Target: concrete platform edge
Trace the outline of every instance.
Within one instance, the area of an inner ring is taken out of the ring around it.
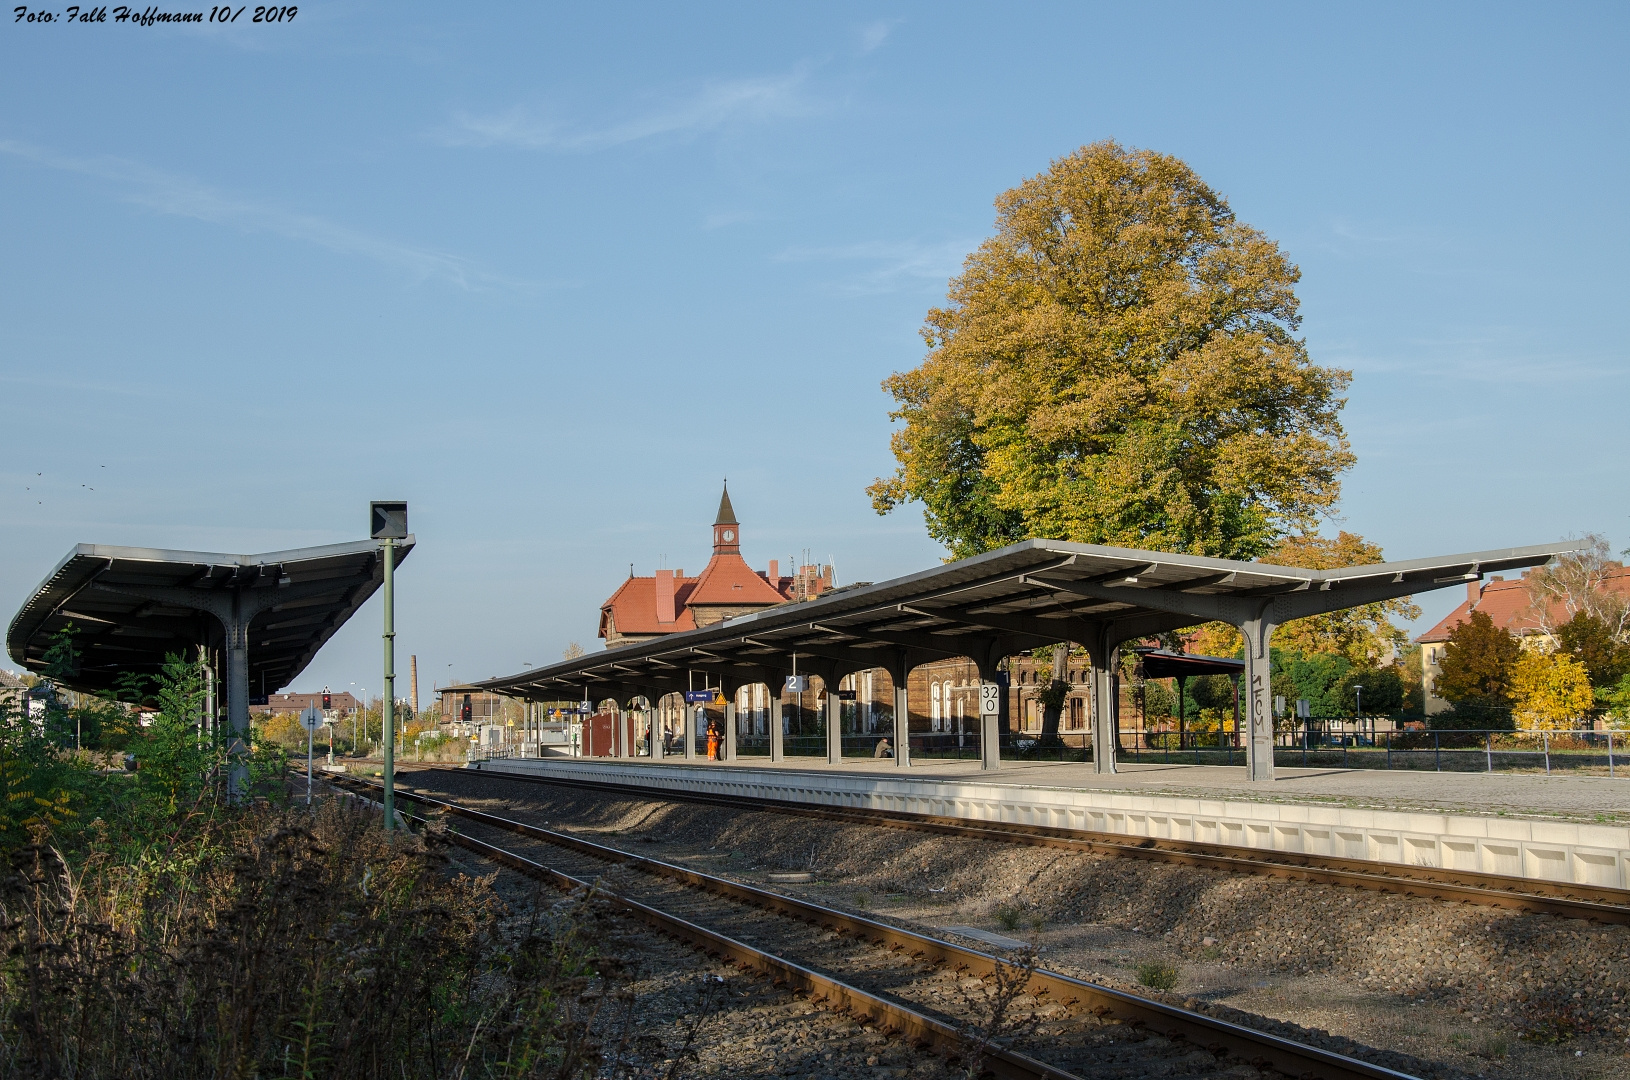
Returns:
[[[1539,821],[1470,814],[1395,811],[1079,790],[947,779],[892,777],[733,766],[729,768],[547,758],[486,760],[471,767],[490,772],[608,782],[664,791],[782,800],[813,805],[866,808],[1106,832],[1123,835],[1214,842],[1264,849],[1473,871],[1605,887],[1630,888],[1630,827]]]

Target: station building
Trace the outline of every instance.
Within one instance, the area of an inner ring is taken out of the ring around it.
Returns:
[[[741,532],[726,486],[712,528],[713,554],[701,573],[691,578],[681,569],[659,569],[651,577],[631,574],[601,606],[598,634],[609,648],[649,641],[673,633],[702,628],[783,603],[812,599],[835,587],[832,566],[804,565],[791,575],[782,575],[778,560],[769,560],[766,570],[754,570],[741,555]]]
[[[700,574],[689,576],[681,569],[661,569],[648,576],[630,574],[601,606],[598,631],[608,650],[653,641],[667,635],[711,626],[780,605],[814,600],[838,589],[832,565],[805,564],[784,575],[778,560],[768,560],[766,570],[754,570],[742,555],[742,528],[725,487],[712,528],[712,555]],[[909,726],[914,735],[970,735],[977,722],[979,679],[976,664],[962,658],[928,662],[913,669],[908,679]],[[785,736],[815,731],[826,708],[824,683],[815,675],[809,691],[784,700],[761,684],[741,688],[734,703],[740,737],[768,737],[772,714],[779,711]],[[895,693],[888,671],[877,667],[843,677],[839,685],[845,734],[864,735],[892,730]],[[1038,694],[1053,678],[1052,662],[1018,654],[1008,660],[1009,713],[1015,732],[1041,734],[1044,711]],[[1084,657],[1072,658],[1068,679],[1074,689],[1062,709],[1057,732],[1066,743],[1082,744],[1088,739],[1089,713]],[[656,707],[662,731],[678,730],[680,703],[669,700]],[[476,688],[460,688],[478,712],[495,713],[502,707],[482,701]],[[1117,695],[1130,716],[1129,689],[1117,685]],[[444,703],[443,716],[453,719]]]

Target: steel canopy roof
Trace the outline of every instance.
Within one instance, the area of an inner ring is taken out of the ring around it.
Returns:
[[[305,669],[317,652],[378,588],[384,575],[380,543],[369,540],[251,555],[85,544],[76,546],[34,591],[11,622],[6,643],[12,658],[31,670],[41,672],[51,637],[70,622],[81,632],[75,640],[82,653],[79,676],[62,681],[71,688],[90,692],[111,689],[120,672],[156,673],[168,653],[182,653],[222,640],[220,621],[197,608],[241,590],[262,598],[262,590],[278,590],[282,596],[249,623],[249,687],[256,696],[282,689]],[[405,559],[415,543],[412,536],[396,542],[396,561]],[[168,595],[189,600],[186,605],[153,598]]]
[[[716,625],[600,652],[475,685],[534,700],[557,699],[574,689],[606,685],[667,691],[685,688],[688,672],[713,674],[740,686],[785,674],[794,655],[815,674],[823,662],[840,671],[911,666],[935,658],[967,656],[993,668],[995,656],[1062,641],[1086,642],[1096,635],[1102,648],[1215,619],[1232,620],[1270,609],[1274,622],[1478,580],[1483,573],[1538,566],[1579,546],[1566,542],[1326,570],[1319,570],[1047,540],[1031,540],[882,583],[843,587],[810,601],[783,604]]]

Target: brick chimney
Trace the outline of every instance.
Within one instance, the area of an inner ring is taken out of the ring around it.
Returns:
[[[675,570],[658,569],[655,573],[655,587],[656,613],[659,624],[670,624],[676,622],[675,585]]]
[[[1472,580],[1467,582],[1467,596],[1468,610],[1474,610],[1479,602],[1482,588],[1481,581]]]
[[[778,560],[770,560],[768,565],[767,578],[768,584],[779,592],[779,565]]]

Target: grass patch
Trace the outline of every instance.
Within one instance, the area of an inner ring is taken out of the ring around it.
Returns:
[[[618,1008],[622,966],[596,948],[609,931],[592,896],[565,901],[525,925],[505,924],[491,878],[448,877],[439,840],[381,831],[376,813],[332,800],[316,808],[214,808],[175,820],[167,838],[136,836],[109,822],[83,851],[69,855],[38,841],[13,850],[0,892],[0,982],[0,1073],[9,1076],[172,1077],[184,1080],[225,1075],[388,1077],[515,1077],[514,1061],[560,1061],[564,1076],[592,1071],[600,1052],[586,1036],[595,1009]]]

